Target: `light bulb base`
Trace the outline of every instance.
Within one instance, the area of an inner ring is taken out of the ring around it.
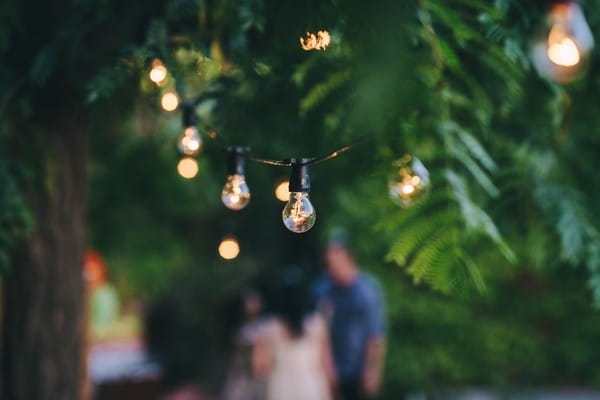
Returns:
[[[308,167],[307,163],[312,159],[304,159],[290,159],[292,166],[292,170],[289,182],[289,192],[300,192],[309,193],[311,186],[310,177],[308,173]]]
[[[198,119],[195,112],[195,107],[193,103],[183,103],[181,107],[182,107],[182,122],[184,127],[194,127],[198,124]]]
[[[226,149],[228,155],[227,164],[227,169],[228,175],[245,175],[245,161],[247,153],[249,153],[250,149],[249,147],[237,146],[231,146]]]

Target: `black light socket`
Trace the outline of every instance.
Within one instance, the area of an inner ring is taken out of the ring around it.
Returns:
[[[227,166],[227,171],[228,175],[235,175],[233,174],[244,175],[245,173],[245,162],[246,154],[250,151],[250,147],[235,146],[231,146],[226,149],[228,155]]]
[[[195,107],[193,103],[183,103],[182,106],[182,118],[183,126],[186,127],[196,126],[198,121],[195,110]]]
[[[310,177],[308,173],[308,164],[314,159],[306,158],[295,158],[287,160],[291,165],[292,169],[289,184],[289,192],[303,192],[307,193],[310,192]]]

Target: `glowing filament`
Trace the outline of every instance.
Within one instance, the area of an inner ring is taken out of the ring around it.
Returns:
[[[553,27],[550,32],[548,39],[548,49],[547,51],[549,59],[554,63],[560,66],[569,67],[577,65],[581,60],[580,53],[575,43],[572,39],[565,35],[563,31],[558,27]]]
[[[312,50],[324,50],[328,47],[330,43],[331,37],[328,31],[318,31],[316,35],[312,33],[307,32],[305,37],[300,37],[300,42],[302,49],[307,51]]]

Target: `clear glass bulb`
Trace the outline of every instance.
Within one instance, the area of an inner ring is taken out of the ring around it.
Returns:
[[[532,48],[531,54],[534,66],[541,76],[562,83],[568,83],[579,77],[588,63],[594,44],[593,36],[580,6],[574,1],[562,1],[553,5],[547,16],[545,24],[541,27],[537,39]]]
[[[221,198],[224,205],[231,210],[240,210],[247,206],[251,197],[250,191],[245,179],[244,175],[236,174],[228,175],[228,179],[223,188]]]
[[[309,199],[308,193],[304,192],[290,192],[289,200],[283,210],[282,215],[283,222],[287,229],[296,233],[304,233],[312,228],[316,220],[316,213],[314,208]]]
[[[179,137],[178,147],[181,153],[185,155],[192,156],[198,154],[202,147],[202,140],[195,126],[185,127],[184,133]]]
[[[394,175],[389,179],[389,194],[393,201],[402,207],[408,207],[416,201],[423,197],[430,187],[429,173],[421,161],[417,158],[410,155],[405,155],[400,159],[393,163],[397,168]]]

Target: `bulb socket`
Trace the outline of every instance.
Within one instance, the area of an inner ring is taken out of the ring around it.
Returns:
[[[310,177],[308,173],[308,164],[312,159],[302,158],[292,159],[288,160],[291,164],[292,170],[289,182],[289,192],[303,192],[307,193],[310,192]]]
[[[196,126],[198,122],[198,119],[195,112],[195,107],[193,103],[183,103],[182,106],[182,118],[183,126],[186,127]]]
[[[250,151],[250,147],[235,146],[231,146],[226,149],[228,155],[227,164],[227,171],[228,175],[235,175],[233,174],[241,175],[245,175],[245,162],[246,154]]]

